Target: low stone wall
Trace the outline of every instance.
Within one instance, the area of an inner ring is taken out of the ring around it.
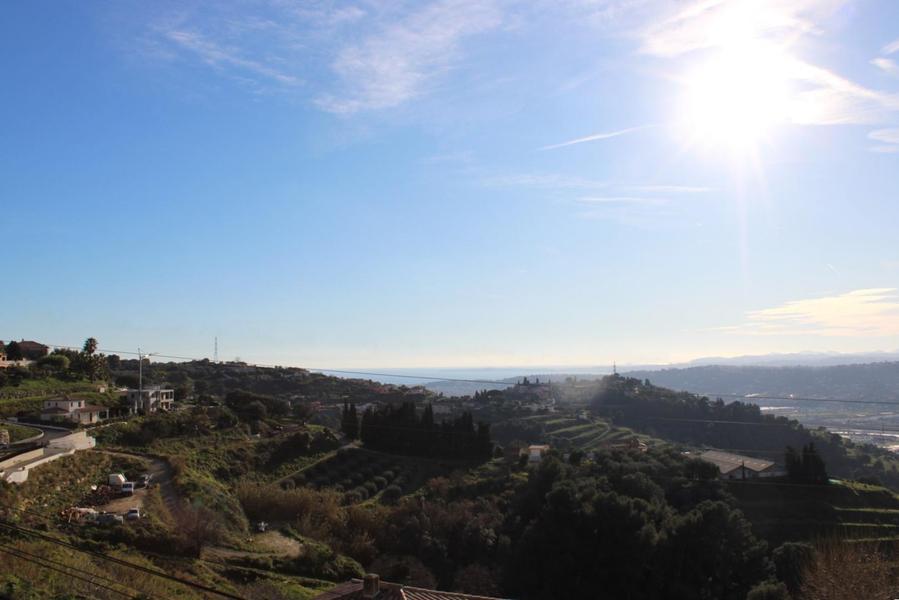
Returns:
[[[44,448],[37,448],[32,450],[20,453],[13,456],[0,462],[0,471],[4,471],[14,467],[21,463],[26,462],[43,455]]]
[[[75,453],[75,449],[64,450],[60,449],[54,450],[46,449],[42,449],[43,456],[12,470],[5,473],[5,478],[7,482],[18,484],[27,481],[30,470],[41,465],[65,456],[69,456]]]
[[[4,461],[0,462],[0,478],[11,483],[21,483],[27,480],[29,471],[36,467],[61,457],[72,455],[77,451],[93,448],[96,443],[95,438],[88,436],[85,431],[79,431],[50,441],[46,448],[40,448],[19,454]]]

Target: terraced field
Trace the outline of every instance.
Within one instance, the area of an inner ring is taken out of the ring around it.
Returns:
[[[379,499],[385,494],[397,496],[410,493],[419,487],[429,478],[447,474],[461,462],[455,461],[445,461],[395,455],[358,448],[343,448],[280,480],[279,485],[284,489],[305,486],[317,489],[329,489],[343,493],[348,503]]]
[[[884,488],[849,482],[839,482],[824,486],[795,484],[786,482],[736,482],[728,482],[729,491],[737,498],[740,507],[751,521],[756,531],[776,546],[783,541],[800,539],[813,540],[820,537],[831,536],[852,540],[899,539],[899,497]]]
[[[550,415],[537,415],[529,417],[525,417],[519,420],[527,425],[536,425],[542,428],[542,437],[545,442],[562,449],[589,451],[598,449],[635,436],[635,432],[625,428],[614,428],[604,421],[597,419],[585,420],[570,416]]]

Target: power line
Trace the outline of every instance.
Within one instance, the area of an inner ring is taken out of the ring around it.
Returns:
[[[114,557],[98,552],[81,548],[58,538],[0,520],[1,527],[40,539],[120,565],[127,567],[152,575],[163,578],[206,592],[211,593],[234,600],[244,600],[242,597],[196,582],[178,577],[165,572],[153,569],[128,561]]]
[[[705,394],[694,394],[709,397],[730,397],[745,400],[773,400],[786,401],[838,403],[859,404],[892,405],[899,405],[899,401],[887,401],[869,400],[847,399],[786,396],[763,395],[717,394],[703,393]]]
[[[135,598],[132,595],[107,585],[92,580],[82,576],[77,573],[66,570],[72,568],[65,564],[65,569],[54,565],[58,565],[63,563],[57,563],[8,546],[4,546],[0,545],[0,552],[13,556],[21,560],[35,564],[43,568],[57,572],[66,576],[86,583],[94,587],[104,589],[127,598]]]
[[[10,546],[6,546],[0,545],[0,548],[4,547],[11,550],[21,553],[39,560],[43,560],[67,569],[77,569],[74,566],[65,564],[61,561],[32,554],[24,550]],[[108,582],[114,585],[125,586],[121,583],[118,580],[95,573],[88,573],[85,575]],[[144,592],[143,595],[152,598],[153,596]]]
[[[649,416],[641,418],[648,420],[679,422],[706,423],[727,424],[749,426],[763,426],[792,427],[794,423],[807,427],[812,425],[803,424],[797,421],[789,421],[785,423],[773,422],[762,422],[726,420],[687,418],[654,417]],[[837,428],[862,432],[884,432],[899,433],[899,429],[887,428],[872,429],[856,428],[848,426]],[[818,427],[827,427],[819,424]]]

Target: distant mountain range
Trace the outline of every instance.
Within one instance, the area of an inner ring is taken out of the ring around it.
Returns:
[[[626,375],[642,379],[648,379],[657,385],[714,397],[761,395],[831,399],[868,400],[899,400],[899,362],[880,362],[828,366],[712,365],[656,370],[627,371]]]
[[[621,365],[617,371],[631,376],[651,379],[654,383],[675,389],[704,394],[737,394],[804,395],[822,397],[880,397],[885,394],[892,398],[899,398],[899,351],[855,353],[817,352],[779,353],[730,357],[706,357],[674,364]],[[405,369],[399,372],[423,376],[419,381],[386,381],[392,383],[418,384],[445,395],[467,395],[483,389],[499,389],[515,383],[525,376],[543,381],[562,382],[569,378],[588,379],[602,377],[613,372],[611,365],[590,367],[520,367],[465,369]],[[478,382],[453,381],[469,378]],[[444,376],[448,379],[437,379],[432,376]]]
[[[899,361],[899,351],[890,352],[845,353],[825,352],[777,353],[758,355],[749,355],[734,357],[708,357],[696,359],[679,365],[653,366],[631,368],[627,370],[656,370],[664,368],[717,365],[768,366],[830,366]]]

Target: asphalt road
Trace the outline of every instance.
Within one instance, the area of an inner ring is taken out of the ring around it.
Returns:
[[[41,425],[27,423],[24,422],[0,421],[0,423],[6,423],[31,427],[43,431],[44,436],[35,442],[42,443],[46,443],[54,439],[68,435],[73,432],[71,430],[54,428]],[[15,446],[23,442],[16,442],[10,445]]]

